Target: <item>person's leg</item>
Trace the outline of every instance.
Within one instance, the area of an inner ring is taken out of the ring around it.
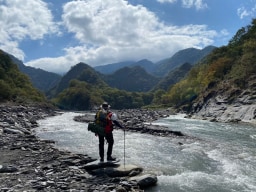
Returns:
[[[102,161],[103,163],[104,159],[104,136],[102,136],[98,135],[99,139],[99,151],[100,161]]]
[[[107,156],[107,160],[114,160],[112,157],[112,153],[114,141],[113,134],[111,131],[111,133],[107,133],[106,135],[106,139],[108,143]]]

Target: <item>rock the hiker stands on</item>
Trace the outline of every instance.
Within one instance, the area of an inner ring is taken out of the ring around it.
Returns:
[[[98,161],[97,161],[86,164],[83,168],[93,175],[101,176],[105,175],[109,177],[123,177],[127,179],[127,181],[134,182],[142,189],[147,188],[151,186],[153,186],[157,184],[157,176],[156,176],[152,174],[143,174],[143,168],[139,167],[135,165],[120,165],[119,163],[113,162],[108,162],[98,163]]]

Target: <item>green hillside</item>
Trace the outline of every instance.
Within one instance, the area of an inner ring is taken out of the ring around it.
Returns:
[[[151,93],[143,93],[129,92],[111,87],[106,84],[98,73],[88,65],[83,63],[79,63],[72,68],[61,80],[59,84],[51,92],[53,95],[52,101],[59,107],[62,109],[71,110],[86,110],[91,109],[97,107],[104,101],[108,101],[114,109],[134,108],[138,108],[151,103],[153,96]]]
[[[145,69],[140,66],[135,66],[131,67],[125,67],[118,70],[114,73],[110,75],[104,75],[103,79],[109,86],[123,90],[134,92],[146,92],[152,89],[158,82],[160,78],[158,78],[152,75],[148,74],[145,70]]]
[[[232,99],[242,90],[250,88],[255,90],[255,86],[256,72],[256,20],[253,20],[250,26],[244,27],[237,31],[236,35],[231,39],[228,45],[216,49],[206,58],[194,67],[189,73],[187,77],[172,87],[172,89],[162,96],[161,101],[163,105],[180,107],[184,110],[190,111],[194,103],[205,102],[208,98],[213,97],[219,92],[224,92],[231,96],[228,102],[232,102]]]
[[[159,89],[165,90],[166,91],[172,86],[176,83],[178,82],[186,76],[189,71],[190,71],[193,66],[192,65],[188,63],[185,63],[179,67],[176,68],[168,73],[168,75],[161,79],[157,85],[153,88],[153,91],[155,91]]]
[[[21,72],[25,74],[29,77],[31,82],[33,86],[42,92],[45,93],[57,84],[61,77],[60,75],[37,68],[32,67],[24,65],[23,62],[18,59],[12,55],[8,54],[12,60],[14,64],[16,64]]]
[[[28,77],[19,71],[17,65],[12,62],[11,58],[7,54],[0,50],[0,102],[8,101],[19,102],[28,102],[41,101],[45,101],[43,94],[33,87]]]

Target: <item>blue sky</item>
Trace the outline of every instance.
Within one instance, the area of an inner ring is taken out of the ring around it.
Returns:
[[[249,25],[256,14],[256,0],[78,0],[74,1],[66,0],[0,0],[0,49],[12,54],[24,62],[25,65],[31,66],[53,72],[60,73],[65,73],[74,65],[81,62],[94,66],[130,60],[138,61],[145,58],[155,62],[170,57],[178,51],[184,49],[192,47],[201,49],[209,45],[220,46],[227,45],[229,41],[241,27]]]

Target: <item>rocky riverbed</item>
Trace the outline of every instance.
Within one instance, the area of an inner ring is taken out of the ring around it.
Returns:
[[[54,142],[46,140],[41,140],[34,135],[33,130],[37,126],[37,120],[58,114],[52,108],[37,106],[38,107],[17,106],[6,104],[0,106],[0,155],[0,192],[16,192],[25,191],[29,192],[36,191],[111,191],[143,191],[137,182],[131,181],[124,177],[108,177],[106,173],[92,175],[86,166],[89,163],[96,160],[84,154],[73,154],[69,152],[57,150],[54,146]]]
[[[74,154],[67,151],[60,151],[54,147],[54,142],[49,140],[42,140],[37,137],[34,132],[34,128],[38,126],[37,120],[59,114],[53,108],[45,106],[27,106],[8,104],[2,104],[0,107],[0,155],[0,191],[12,192],[25,191],[29,192],[36,191],[130,191],[144,191],[143,188],[156,184],[157,180],[156,176],[147,174],[143,175],[143,168],[132,165],[123,166],[117,163],[111,164],[95,164],[93,159],[85,154]],[[153,121],[166,116],[170,113],[168,110],[159,112],[135,110],[131,111],[118,111],[126,127],[131,131],[136,131],[165,136],[169,134],[175,136],[185,136],[180,133],[172,133],[165,130],[165,128],[158,127],[148,124],[146,127],[143,122]],[[78,120],[90,119],[91,117],[78,116]],[[133,114],[132,118],[129,114]]]

